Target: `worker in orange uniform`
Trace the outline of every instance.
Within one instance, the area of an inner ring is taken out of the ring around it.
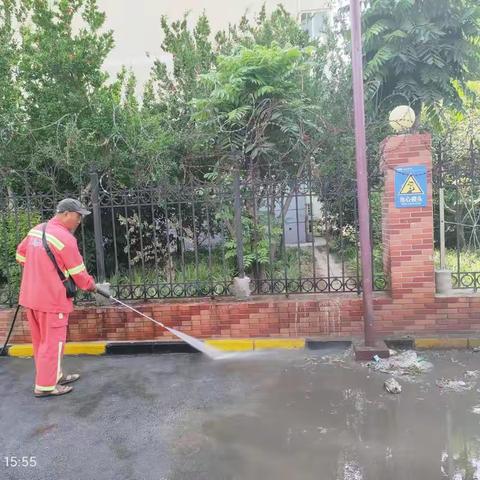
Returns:
[[[91,213],[76,199],[64,199],[58,204],[54,218],[47,222],[33,228],[17,248],[16,259],[24,267],[20,291],[19,304],[25,306],[32,338],[36,372],[34,397],[47,397],[63,395],[74,390],[68,384],[80,379],[78,374],[64,375],[61,368],[61,363],[65,344],[69,314],[73,311],[73,291],[77,287],[86,291],[94,292],[97,288],[94,279],[87,272],[75,238],[73,234],[80,224],[83,217]]]

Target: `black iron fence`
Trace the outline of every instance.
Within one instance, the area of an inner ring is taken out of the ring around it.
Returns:
[[[460,289],[470,289],[476,292],[480,287],[480,131],[477,123],[472,129],[466,128],[462,132],[454,131],[434,139],[433,147],[434,161],[433,180],[434,186],[435,228],[435,255],[436,267],[452,271],[452,287]]]
[[[133,189],[118,189],[109,184],[108,180],[92,172],[89,185],[75,195],[91,208],[93,214],[86,218],[77,234],[79,242],[87,267],[99,282],[108,281],[115,296],[122,299],[151,299],[230,295],[234,277],[246,275],[251,279],[252,294],[337,293],[361,291],[355,183],[341,179],[317,177],[309,168],[300,178],[277,180],[271,176],[268,182],[234,174],[226,175],[217,183],[165,184]],[[0,305],[15,304],[21,271],[15,263],[15,248],[30,228],[52,216],[57,202],[62,198],[57,194],[34,194],[27,191],[15,192],[5,188],[1,191],[0,240],[4,246],[0,258]],[[380,190],[371,191],[372,240],[374,261],[374,287],[382,291],[388,285],[382,271]]]

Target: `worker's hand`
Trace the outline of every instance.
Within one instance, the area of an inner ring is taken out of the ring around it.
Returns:
[[[109,299],[111,296],[111,295],[108,288],[96,285],[95,287],[95,291],[93,292],[97,293],[97,294]]]

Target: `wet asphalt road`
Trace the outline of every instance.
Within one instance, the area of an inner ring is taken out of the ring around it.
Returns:
[[[460,393],[440,390],[434,382],[441,377],[462,378],[466,370],[480,370],[480,353],[462,352],[433,353],[425,355],[435,366],[433,371],[422,375],[413,382],[401,381],[404,391],[399,395],[390,395],[383,390],[383,382],[388,377],[336,355],[326,356],[320,351],[250,353],[219,361],[211,361],[200,355],[185,354],[115,357],[67,357],[65,371],[83,373],[73,393],[63,398],[34,399],[31,394],[33,368],[31,359],[0,358],[1,479],[70,480],[86,479],[111,480],[372,480],[429,479],[480,480],[480,416],[473,407],[480,406],[480,378],[474,379],[472,389]],[[35,457],[36,467],[6,466],[5,457]]]

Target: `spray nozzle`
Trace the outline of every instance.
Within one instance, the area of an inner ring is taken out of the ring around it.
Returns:
[[[96,288],[95,293],[109,299],[111,298],[111,294],[110,294],[109,290],[104,287],[96,286]]]

